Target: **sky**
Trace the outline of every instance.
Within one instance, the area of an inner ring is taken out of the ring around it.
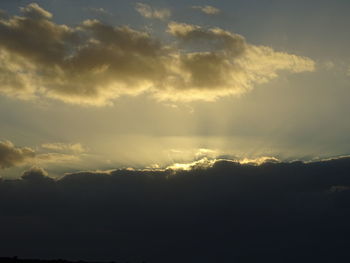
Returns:
[[[344,262],[348,259],[350,208],[350,124],[348,117],[350,110],[350,65],[349,48],[350,4],[349,0],[229,0],[144,1],[104,0],[0,0],[0,257],[17,257],[21,258],[82,260],[98,262],[135,263],[288,262]]]
[[[269,157],[284,161],[302,160],[309,161],[348,155],[350,123],[347,122],[350,72],[350,60],[348,53],[350,38],[346,31],[350,23],[348,13],[350,3],[346,1],[164,1],[139,2],[110,0],[98,1],[63,0],[27,1],[5,1],[0,2],[0,130],[0,173],[3,178],[16,178],[32,166],[44,167],[52,177],[59,177],[66,173],[91,170],[105,170],[119,168],[163,168],[182,163],[190,163],[203,159],[258,160]]]

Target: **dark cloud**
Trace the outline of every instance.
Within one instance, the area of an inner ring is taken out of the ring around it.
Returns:
[[[35,156],[35,154],[34,150],[28,147],[22,147],[24,148],[17,147],[12,143],[9,141],[0,141],[0,168],[2,169],[11,167],[25,163],[32,160]]]
[[[0,181],[0,209],[1,255],[42,258],[60,258],[141,262],[226,262],[345,262],[348,257],[350,209],[350,157],[310,163],[294,162],[290,163],[266,162],[260,165],[244,164],[223,160],[214,162],[210,167],[195,166],[190,170],[137,171],[128,169],[105,172],[83,172],[66,175],[61,179],[45,184],[24,179]],[[45,172],[36,168],[25,174],[35,174],[40,178],[46,178]]]
[[[22,8],[20,16],[0,16],[0,93],[27,99],[43,96],[59,99],[70,103],[100,105],[108,104],[121,95],[137,95],[143,92],[148,92],[160,100],[213,100],[219,97],[247,92],[257,84],[269,81],[277,76],[280,69],[292,72],[315,71],[314,63],[311,59],[275,51],[269,47],[250,45],[242,36],[217,28],[203,28],[199,26],[173,22],[169,23],[168,33],[173,35],[173,42],[166,44],[146,32],[135,30],[127,26],[111,26],[96,20],[86,20],[76,27],[57,24],[52,20],[52,14],[34,3]],[[137,9],[143,14],[150,17],[166,18],[168,13],[150,8],[147,4],[137,3]]]
[[[52,180],[48,175],[48,174],[43,168],[39,167],[33,167],[28,170],[24,172],[22,176],[21,175],[22,180],[30,182],[37,183],[47,182]]]

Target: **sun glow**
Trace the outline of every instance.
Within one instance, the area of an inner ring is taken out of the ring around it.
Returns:
[[[175,170],[191,170],[197,168],[206,168],[210,167],[214,164],[216,160],[215,159],[211,160],[205,157],[206,158],[204,158],[200,160],[188,163],[174,163],[174,164],[167,167],[166,169]]]

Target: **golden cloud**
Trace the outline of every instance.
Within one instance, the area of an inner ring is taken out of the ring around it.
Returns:
[[[270,47],[248,44],[243,36],[218,28],[204,28],[199,26],[173,22],[169,23],[167,32],[172,36],[172,43],[165,44],[145,32],[135,30],[126,26],[113,27],[96,20],[86,20],[77,27],[56,24],[51,19],[53,15],[36,4],[31,4],[21,9],[22,15],[5,18],[0,18],[0,93],[25,99],[31,99],[39,96],[58,99],[68,103],[95,105],[105,105],[122,95],[137,95],[146,91],[159,100],[202,100],[211,101],[223,96],[242,94],[250,90],[257,84],[266,82],[277,77],[280,70],[295,73],[315,70],[315,63],[312,59],[275,51]]]

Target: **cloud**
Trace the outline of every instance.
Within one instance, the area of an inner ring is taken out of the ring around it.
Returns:
[[[20,9],[24,16],[28,17],[34,20],[48,19],[52,18],[52,14],[49,12],[40,7],[37,3],[33,3],[29,4],[25,7],[20,8]]]
[[[50,150],[59,151],[71,152],[78,153],[82,153],[86,151],[85,147],[83,146],[79,143],[46,143],[41,145],[42,148]]]
[[[37,154],[36,159],[37,162],[41,164],[48,164],[69,163],[76,162],[80,160],[80,156],[76,154],[67,154],[61,153],[52,152],[48,153],[45,153]]]
[[[15,166],[24,164],[29,161],[29,162],[33,160],[35,158],[35,154],[34,150],[28,147],[16,147],[12,142],[8,141],[0,141],[0,168],[2,169],[9,168]]]
[[[278,163],[279,161],[278,159],[274,157],[264,156],[265,157],[260,157],[252,159],[248,158],[245,158],[239,161],[240,165],[241,164],[260,165],[266,163]]]
[[[80,161],[81,157],[85,154],[87,150],[82,144],[78,143],[46,143],[41,145],[40,154],[38,152],[36,159],[37,162],[42,165],[47,164],[60,164],[75,163]]]
[[[74,144],[54,143],[49,143],[41,145],[42,151],[36,151],[29,147],[16,147],[12,142],[4,140],[6,141],[0,141],[0,169],[10,168],[12,167],[24,165],[29,165],[34,163],[42,165],[49,164],[76,163],[75,162],[79,161],[81,156],[86,150],[82,145],[78,143]]]
[[[94,7],[90,7],[85,10],[87,10],[93,14],[96,15],[111,15],[108,11],[101,7],[99,8]]]
[[[21,177],[21,179],[25,180],[26,181],[37,183],[52,181],[54,179],[51,179],[48,175],[48,174],[43,168],[34,166],[35,167],[31,167],[29,170],[25,171]]]
[[[282,52],[276,52],[271,48],[264,46],[257,46],[247,43],[243,36],[218,28],[205,28],[198,26],[183,23],[171,22],[168,27],[168,32],[172,35],[177,38],[180,44],[201,47],[203,50],[195,52],[177,53],[177,76],[171,79],[173,83],[168,85],[173,87],[173,94],[163,94],[165,97],[170,96],[179,96],[181,99],[186,100],[185,94],[190,95],[191,99],[213,100],[219,97],[231,95],[239,95],[250,91],[256,84],[265,83],[277,77],[279,71],[283,70],[296,73],[315,70],[314,62],[310,59]],[[175,87],[181,87],[181,92],[175,89]]]
[[[221,10],[215,7],[208,5],[204,6],[192,6],[193,9],[197,9],[204,13],[208,15],[216,15],[220,13],[221,11]]]
[[[334,62],[330,61],[325,61],[327,62],[322,63],[322,67],[327,70],[333,70],[335,67],[336,66]]]
[[[167,167],[167,169],[175,172],[176,173],[178,171],[188,171],[193,170],[197,168],[201,168],[200,169],[212,167],[215,162],[215,160],[213,160],[209,159],[205,157],[201,159],[190,163],[175,163]]]
[[[52,14],[35,4],[20,9],[23,15],[0,19],[0,33],[1,37],[0,48],[0,93],[23,99],[28,99],[48,97],[61,100],[67,103],[101,106],[112,103],[115,99],[123,95],[136,95],[146,92],[158,100],[179,101],[200,100],[211,101],[224,96],[239,95],[250,91],[257,85],[277,77],[280,71],[296,73],[315,70],[314,61],[308,58],[275,51],[271,47],[253,45],[246,42],[243,36],[218,28],[205,28],[195,25],[173,22],[169,23],[167,31],[172,37],[172,42],[167,44],[145,32],[135,30],[127,26],[114,27],[95,20],[86,20],[77,27],[56,24],[51,20]]]
[[[147,4],[141,3],[136,3],[136,4],[135,8],[137,12],[141,14],[143,17],[151,19],[155,19],[164,20],[168,19],[171,15],[171,11],[170,10],[165,8],[161,9],[156,9]]]
[[[265,162],[260,165],[240,163],[228,160],[215,160],[210,165],[204,162],[186,170],[136,170],[126,169],[103,172],[82,172],[69,174],[58,180],[49,179],[46,172],[39,168],[33,168],[25,172],[20,180],[0,180],[0,232],[3,239],[2,249],[9,255],[16,255],[20,257],[81,259],[95,261],[138,262],[224,262],[281,262],[281,258],[286,262],[343,262],[348,258],[350,203],[350,157],[309,163],[297,162]]]

